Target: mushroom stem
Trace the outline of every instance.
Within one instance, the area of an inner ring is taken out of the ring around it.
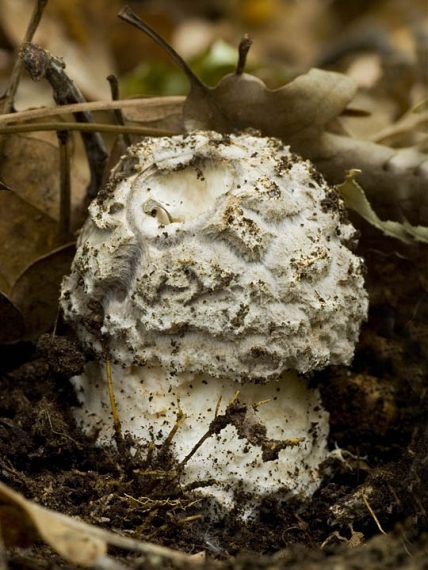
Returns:
[[[236,503],[240,492],[263,496],[271,494],[283,498],[293,495],[310,496],[320,483],[319,465],[327,456],[328,413],[322,408],[318,391],[308,389],[306,380],[293,373],[285,373],[281,378],[262,384],[244,383],[211,377],[203,374],[180,373],[174,377],[161,367],[133,367],[125,369],[118,365],[111,365],[111,375],[121,383],[121,390],[116,395],[117,411],[111,413],[109,382],[104,376],[102,364],[90,362],[83,375],[73,379],[77,394],[83,405],[75,410],[75,416],[87,432],[99,431],[99,443],[110,444],[115,440],[115,414],[120,415],[123,431],[133,434],[137,444],[153,455],[168,448],[177,463],[168,467],[180,472],[180,483],[186,486],[190,484],[199,495],[214,497],[221,507],[230,508]],[[254,502],[244,509],[243,517],[252,516]],[[229,404],[216,411],[220,397]]]

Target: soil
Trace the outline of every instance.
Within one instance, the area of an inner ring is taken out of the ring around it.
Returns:
[[[97,447],[80,432],[73,420],[72,407],[77,401],[68,379],[82,369],[84,358],[71,332],[64,327],[35,340],[0,346],[1,389],[0,398],[0,466],[1,480],[20,493],[51,509],[122,534],[191,553],[206,552],[206,568],[245,569],[345,569],[428,568],[428,427],[428,307],[426,251],[421,248],[403,249],[391,240],[383,240],[376,236],[374,240],[362,240],[359,247],[368,267],[367,282],[371,300],[370,316],[363,328],[352,368],[327,369],[310,380],[321,388],[324,404],[331,416],[330,446],[333,451],[322,486],[310,502],[279,504],[267,500],[261,505],[258,522],[244,524],[231,515],[217,524],[207,523],[200,516],[204,505],[196,504],[162,468],[165,459],[162,455],[151,460],[149,470],[147,456],[130,453],[131,441],[121,441],[118,451]],[[73,568],[41,543],[26,549],[10,549],[6,555],[9,569]],[[147,568],[143,561],[118,550],[111,553],[117,562],[131,568]]]

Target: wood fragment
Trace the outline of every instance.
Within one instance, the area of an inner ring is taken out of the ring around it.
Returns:
[[[34,81],[39,81],[44,78],[49,82],[52,88],[55,102],[61,106],[66,104],[86,102],[83,95],[65,71],[65,65],[62,60],[41,47],[31,43],[27,43],[22,46],[19,54],[24,66]],[[82,138],[87,156],[91,177],[87,190],[88,198],[94,198],[97,194],[102,182],[104,170],[108,155],[102,138],[99,132],[82,132]],[[76,121],[84,123],[94,123],[90,111],[79,112],[74,113]]]
[[[8,87],[5,94],[5,99],[3,107],[3,114],[10,114],[14,108],[14,100],[19,85],[22,66],[22,62],[20,57],[17,57],[14,65]],[[42,17],[45,8],[49,0],[37,0],[26,32],[22,43],[27,43],[31,41],[36,31]]]

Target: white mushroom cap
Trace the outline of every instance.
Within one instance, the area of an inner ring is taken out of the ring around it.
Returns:
[[[191,135],[147,140],[134,146],[113,172],[109,186],[90,207],[90,214],[81,236],[71,275],[63,280],[62,307],[66,318],[73,322],[82,341],[101,357],[107,348],[112,358],[126,366],[159,364],[172,372],[195,372],[242,381],[255,379],[262,381],[279,376],[286,369],[303,373],[333,364],[350,363],[361,324],[367,313],[367,297],[363,287],[363,263],[346,245],[355,241],[355,229],[349,224],[337,192],[329,188],[311,164],[292,154],[279,140],[246,135],[226,136],[210,132],[197,132]],[[135,160],[135,172],[127,177],[130,160]]]
[[[366,317],[368,303],[363,281],[363,261],[350,250],[357,240],[338,194],[324,182],[312,165],[293,154],[279,140],[246,134],[225,136],[212,132],[197,132],[190,135],[148,139],[130,148],[113,172],[108,186],[91,205],[70,275],[63,281],[61,303],[66,318],[73,324],[81,341],[102,361],[111,357],[120,417],[124,428],[142,441],[161,444],[173,428],[180,408],[187,416],[171,442],[178,462],[184,459],[210,427],[220,397],[223,411],[237,389],[240,401],[246,403],[243,427],[231,421],[218,433],[211,436],[185,465],[183,483],[215,479],[219,482],[202,491],[218,498],[225,507],[233,506],[237,488],[247,493],[247,515],[259,497],[271,494],[284,498],[292,494],[311,495],[320,483],[319,465],[327,456],[328,415],[322,408],[318,391],[308,389],[305,381],[285,371],[304,373],[331,365],[350,363],[361,323]],[[75,414],[87,429],[100,429],[100,441],[111,440],[112,428],[102,364],[93,363],[74,382],[84,407]],[[274,456],[266,457],[266,445],[281,449]],[[295,446],[287,446],[289,438],[303,440]],[[254,407],[257,402],[268,399],[270,403]],[[255,439],[254,431],[266,435]]]

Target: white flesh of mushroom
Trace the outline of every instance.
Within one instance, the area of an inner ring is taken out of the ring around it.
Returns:
[[[327,456],[328,415],[322,408],[318,391],[308,389],[305,381],[289,371],[304,373],[333,364],[349,364],[361,325],[367,314],[367,297],[363,287],[362,262],[347,246],[355,241],[355,229],[348,223],[341,200],[309,164],[290,152],[279,140],[247,135],[225,136],[210,132],[197,132],[190,135],[147,140],[132,147],[112,173],[109,186],[90,207],[90,215],[82,233],[70,276],[64,279],[61,302],[66,318],[72,322],[80,339],[100,360],[87,366],[86,373],[74,380],[83,407],[75,412],[85,429],[100,429],[99,442],[111,440],[112,433],[107,392],[102,363],[107,353],[112,360],[119,414],[124,428],[143,442],[161,444],[173,427],[181,410],[186,416],[170,444],[180,463],[208,430],[221,397],[220,415],[239,389],[239,401],[247,404],[243,427],[232,423],[210,437],[184,465],[183,483],[216,479],[217,483],[200,491],[215,497],[226,507],[232,506],[238,489],[247,493],[246,515],[260,498],[275,493],[280,499],[293,495],[310,496],[320,484],[319,466]],[[266,451],[269,442],[284,448],[266,459]],[[252,407],[264,399],[270,402]],[[261,444],[260,428],[265,435]]]
[[[173,438],[172,446],[178,462],[182,462],[208,430],[219,403],[218,413],[223,415],[228,404],[239,390],[239,401],[248,405],[244,420],[238,428],[230,422],[219,434],[211,435],[186,463],[181,481],[183,485],[197,481],[201,483],[200,494],[215,497],[223,508],[233,508],[237,492],[248,494],[245,505],[241,505],[241,517],[250,516],[258,498],[275,494],[282,500],[294,495],[305,497],[312,495],[320,483],[319,465],[327,458],[328,414],[322,407],[318,390],[309,390],[305,380],[289,373],[282,378],[263,384],[228,382],[199,374],[179,373],[171,386],[163,368],[133,368],[124,370],[117,366],[112,368],[115,384],[120,386],[116,396],[122,427],[142,441],[160,445],[169,434],[181,411],[187,416]],[[113,435],[113,422],[104,370],[96,362],[87,366],[87,373],[73,380],[84,406],[76,411],[76,416],[84,426],[99,430],[99,441],[110,442]],[[263,460],[262,444],[255,442],[259,426],[265,426],[267,443],[265,447],[289,443],[275,454],[275,459]],[[219,483],[205,487],[204,482],[215,478]],[[264,402],[254,409],[251,405]]]

